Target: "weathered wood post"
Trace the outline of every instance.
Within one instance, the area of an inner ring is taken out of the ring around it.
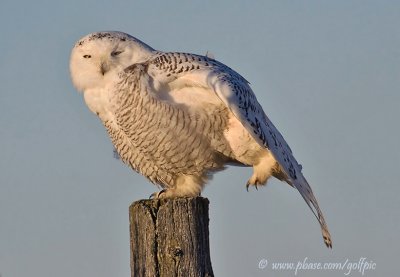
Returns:
[[[208,226],[209,222],[208,211],[208,207],[209,203],[208,199],[200,197],[186,198],[145,200],[141,200],[133,203],[129,208],[130,222],[131,266],[131,277],[209,277],[214,276],[211,264],[209,246],[209,233]]]

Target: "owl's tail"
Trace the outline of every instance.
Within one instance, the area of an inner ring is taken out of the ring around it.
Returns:
[[[325,243],[328,248],[332,248],[332,241],[331,236],[329,232],[328,227],[325,221],[323,214],[313,193],[312,190],[304,176],[300,173],[297,179],[293,180],[292,181],[293,186],[298,190],[310,208],[320,224],[322,235]]]

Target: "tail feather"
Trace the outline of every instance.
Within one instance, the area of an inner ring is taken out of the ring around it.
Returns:
[[[317,219],[319,221],[324,242],[328,248],[332,248],[332,243],[331,236],[329,232],[328,227],[326,223],[322,212],[314,195],[310,186],[302,174],[301,173],[298,179],[292,180],[292,183],[302,196],[309,207],[310,208]]]

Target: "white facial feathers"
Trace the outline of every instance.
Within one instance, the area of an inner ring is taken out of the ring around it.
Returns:
[[[71,77],[74,85],[78,91],[85,92],[85,90],[103,88],[105,84],[105,75],[109,72],[115,70],[119,71],[132,64],[145,61],[150,55],[154,53],[154,49],[137,39],[125,33],[111,31],[113,32],[98,32],[90,34],[84,37],[77,42],[72,51],[70,61],[70,67]]]

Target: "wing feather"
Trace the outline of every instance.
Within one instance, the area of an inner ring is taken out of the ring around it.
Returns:
[[[189,86],[202,86],[206,88],[212,89],[220,100],[225,104],[258,143],[269,150],[273,155],[281,167],[284,172],[288,177],[288,181],[298,190],[320,223],[323,237],[326,245],[332,248],[332,244],[328,228],[321,210],[309,184],[301,172],[302,168],[293,155],[290,148],[281,134],[267,116],[263,110],[250,86],[248,81],[239,74],[227,66],[213,59],[206,57],[197,55],[181,53],[161,53],[149,62],[148,70],[150,75],[164,83],[179,83]]]

